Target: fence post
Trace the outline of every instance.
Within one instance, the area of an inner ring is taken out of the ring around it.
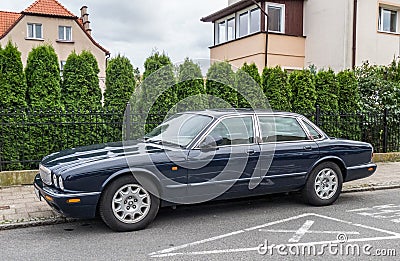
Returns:
[[[131,135],[131,106],[130,102],[128,102],[126,107],[125,116],[125,129],[126,131],[125,136],[125,140],[129,140]]]
[[[318,127],[319,126],[320,118],[320,106],[318,105],[316,105],[315,116],[315,123]]]
[[[384,109],[383,126],[383,153],[387,153],[388,145],[388,112],[388,108],[386,108]]]

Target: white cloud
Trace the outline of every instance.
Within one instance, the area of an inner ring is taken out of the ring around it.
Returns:
[[[144,1],[138,0],[59,0],[65,7],[78,16],[81,5],[87,5],[94,38],[114,55],[120,53],[127,56],[131,59],[134,66],[142,68],[145,59],[151,54],[152,50],[156,48],[161,51],[165,51],[171,58],[173,62],[181,62],[185,57],[196,58],[209,58],[209,47],[212,43],[213,31],[211,23],[202,23],[199,19],[227,6],[227,0],[148,0]],[[20,12],[34,2],[34,0],[21,0],[17,1],[0,1],[0,10]]]

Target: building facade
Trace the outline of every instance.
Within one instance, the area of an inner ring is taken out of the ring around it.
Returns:
[[[400,55],[400,22],[399,18],[400,0],[389,0],[390,2],[375,0],[362,1],[358,0],[272,0],[268,1],[260,0],[228,0],[228,7],[201,19],[204,22],[212,22],[214,26],[214,43],[210,48],[211,59],[226,60],[238,68],[245,62],[249,63],[254,62],[262,69],[265,65],[272,66],[279,65],[287,69],[299,69],[313,65],[319,68],[331,68],[337,71],[360,65],[366,61],[375,64],[388,64]],[[267,12],[268,17],[262,11]]]
[[[99,76],[100,80],[100,84],[103,90],[105,85],[106,67],[107,59],[110,54],[107,50],[94,40],[91,35],[90,22],[88,18],[87,7],[82,6],[80,17],[76,16],[55,0],[38,0],[20,13],[0,11],[0,45],[5,46],[9,40],[16,44],[22,55],[23,64],[26,65],[27,58],[29,53],[33,48],[43,44],[49,44],[54,47],[59,59],[61,71],[70,53],[74,51],[78,53],[84,50],[90,51],[96,58],[98,62],[100,71]]]

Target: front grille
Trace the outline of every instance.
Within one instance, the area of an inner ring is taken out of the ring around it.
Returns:
[[[51,171],[47,168],[41,165],[39,167],[39,173],[41,178],[43,182],[44,183],[48,185],[52,185]]]

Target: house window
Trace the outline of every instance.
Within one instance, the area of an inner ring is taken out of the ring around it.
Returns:
[[[218,23],[218,43],[222,43],[226,41],[226,21],[225,21]]]
[[[242,37],[250,34],[255,33],[260,31],[260,21],[261,15],[259,7],[254,9],[251,9],[239,15],[238,24],[239,22],[239,37]]]
[[[284,33],[284,13],[285,15],[284,9],[284,5],[268,5],[268,13],[269,17],[268,22],[268,31]]]
[[[260,9],[257,8],[250,11],[250,33],[260,32],[260,20],[261,16]]]
[[[42,29],[42,24],[28,23],[27,27],[28,31],[27,36],[28,38],[37,39],[41,39],[43,38]]]
[[[217,23],[216,31],[217,35],[216,36],[216,40],[217,44],[223,43],[227,41],[230,41],[235,39],[235,18],[233,17],[234,18],[227,19]]]
[[[239,15],[239,37],[242,37],[248,35],[249,31],[249,13],[247,12]]]
[[[59,40],[66,41],[71,41],[72,39],[72,28],[68,26],[59,26]]]
[[[235,20],[236,19],[232,18],[227,21],[227,40],[230,41],[235,39]]]
[[[378,26],[379,30],[385,32],[397,32],[397,28],[398,12],[393,10],[391,10],[384,8],[380,7],[379,13],[379,17]]]

